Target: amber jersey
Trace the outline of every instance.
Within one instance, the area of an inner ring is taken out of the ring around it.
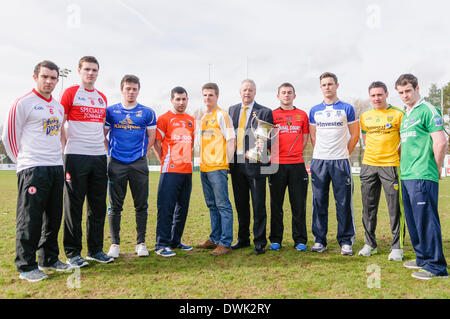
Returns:
[[[215,109],[204,114],[201,120],[201,153],[200,172],[207,172],[224,169],[228,169],[229,165],[228,164],[226,150],[226,145],[228,140],[235,138],[235,132],[228,113],[217,106]]]
[[[365,112],[360,116],[361,132],[366,135],[364,157],[362,163],[367,165],[378,166],[400,166],[400,158],[398,153],[398,149],[400,144],[400,127],[402,119],[405,113],[403,110],[389,105],[387,109],[380,110],[375,108]]]

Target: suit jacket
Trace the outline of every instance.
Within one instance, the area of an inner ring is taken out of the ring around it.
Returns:
[[[245,127],[244,144],[244,153],[255,146],[255,138],[253,132],[257,127],[257,120],[252,121],[253,113],[255,113],[257,118],[266,122],[273,124],[272,110],[255,102],[253,108]],[[244,165],[244,172],[250,177],[261,177],[265,176],[261,172],[261,166],[270,166],[267,148],[270,147],[270,141],[268,141],[263,150],[261,163],[254,162],[240,156],[235,152],[233,161],[229,166],[231,175],[236,171],[238,165]],[[243,103],[239,103],[230,107],[229,112],[235,130],[239,128],[240,110]],[[237,136],[237,131],[236,132],[236,138]]]

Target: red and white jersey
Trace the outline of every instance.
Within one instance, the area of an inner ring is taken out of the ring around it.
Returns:
[[[8,155],[13,162],[17,164],[17,173],[25,169],[38,166],[56,166],[63,165],[62,154],[62,150],[60,138],[60,131],[64,117],[64,109],[60,103],[51,96],[49,100],[42,96],[34,89],[32,91],[15,101],[10,110],[3,129],[2,140]]]
[[[104,142],[105,139],[104,134],[103,127],[106,114],[107,100],[103,94],[95,89],[89,91],[79,84],[66,89],[61,98],[61,103],[64,107],[68,125],[66,132],[67,141],[64,153],[67,154],[93,155],[102,155],[106,154]]]

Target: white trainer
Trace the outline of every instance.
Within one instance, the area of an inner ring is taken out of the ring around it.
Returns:
[[[136,254],[140,257],[144,257],[149,256],[149,253],[147,249],[145,244],[143,243],[136,245]]]
[[[341,250],[341,254],[344,255],[351,255],[349,256],[353,255],[353,253],[352,246],[350,245],[344,244],[343,246],[342,244]]]
[[[377,248],[373,248],[369,245],[365,244],[363,248],[360,250],[358,254],[361,256],[363,256],[367,257],[377,253]]]
[[[327,251],[327,246],[325,246],[322,244],[317,242],[311,247],[311,251],[313,252],[317,252],[321,253],[325,251],[326,249]]]
[[[119,245],[114,244],[113,243],[110,247],[108,252],[107,255],[112,257],[114,258],[118,258],[120,253],[120,250]]]
[[[392,249],[388,257],[388,260],[391,261],[402,261],[403,259],[403,249]]]

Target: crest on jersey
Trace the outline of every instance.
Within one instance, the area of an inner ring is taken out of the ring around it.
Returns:
[[[43,129],[46,134],[50,136],[57,135],[61,127],[61,124],[58,118],[57,117],[53,117],[49,119],[43,121]]]
[[[435,125],[436,126],[443,126],[443,122],[441,117],[437,117],[434,119]]]
[[[392,122],[393,120],[393,116],[387,116],[387,120],[388,122]]]
[[[99,104],[103,106],[104,102],[102,98],[98,98],[98,100]]]

